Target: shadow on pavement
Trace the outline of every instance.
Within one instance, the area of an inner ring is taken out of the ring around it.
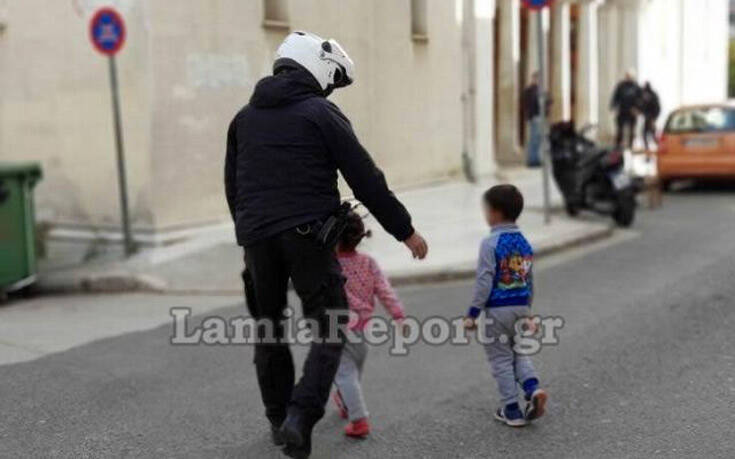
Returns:
[[[710,193],[714,194],[729,193],[735,193],[735,180],[719,179],[712,179],[708,180],[684,180],[673,183],[670,193],[679,194],[705,194]]]

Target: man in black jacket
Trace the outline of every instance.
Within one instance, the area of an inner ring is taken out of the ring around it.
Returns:
[[[649,149],[649,139],[653,139],[654,143],[658,144],[656,137],[656,122],[661,112],[660,100],[658,95],[653,89],[650,82],[646,82],[642,91],[640,104],[644,118],[643,135],[644,147],[647,152]]]
[[[627,139],[626,144],[627,148],[632,149],[635,135],[635,129],[637,118],[641,94],[641,90],[635,79],[634,72],[630,69],[626,74],[624,79],[617,86],[614,92],[611,102],[611,110],[617,110],[616,124],[617,122],[616,146],[620,148],[623,144],[624,131],[627,131]]]
[[[539,72],[533,72],[531,76],[531,80],[528,86],[524,90],[522,96],[523,115],[525,120],[528,131],[527,142],[527,167],[539,167],[541,164],[541,150],[543,143],[543,135],[540,117],[541,113],[539,101]],[[544,112],[547,117],[552,103],[551,99],[546,94],[545,101],[546,110]]]
[[[539,94],[539,88],[538,83],[539,73],[533,72],[530,83],[524,90],[522,95],[523,109],[523,114],[528,131],[527,142],[527,167],[539,167],[541,163],[540,154],[540,150],[542,142],[542,137],[540,121]]]
[[[383,174],[357,139],[346,116],[326,98],[333,89],[349,85],[354,80],[352,62],[336,41],[323,39],[304,32],[294,32],[288,36],[277,52],[273,75],[259,80],[248,104],[235,116],[228,130],[225,176],[226,196],[236,229],[238,243],[244,247],[246,269],[243,274],[248,308],[255,319],[270,321],[276,338],[282,338],[287,286],[289,278],[302,301],[304,315],[318,324],[314,339],[304,366],[303,376],[295,386],[294,364],[286,342],[263,342],[255,345],[255,362],[261,393],[276,445],[286,443],[285,453],[293,457],[308,457],[311,450],[311,430],[322,415],[340,359],[344,337],[340,331],[335,334],[333,312],[347,310],[341,270],[333,249],[318,244],[314,235],[329,216],[335,214],[341,203],[336,177],[339,170],[356,196],[391,235],[407,245],[415,258],[424,259],[428,249],[426,242],[412,226],[410,215],[389,189]],[[264,337],[269,327],[263,327],[259,331]]]

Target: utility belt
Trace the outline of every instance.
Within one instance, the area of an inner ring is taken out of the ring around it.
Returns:
[[[347,225],[347,218],[349,213],[353,208],[350,203],[344,202],[334,213],[322,220],[318,220],[302,225],[297,226],[295,229],[297,233],[303,236],[311,236],[320,247],[331,250],[335,247]]]

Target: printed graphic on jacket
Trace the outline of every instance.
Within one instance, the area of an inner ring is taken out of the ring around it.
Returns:
[[[499,236],[495,250],[496,268],[492,291],[488,303],[489,307],[506,306],[529,305],[532,297],[532,278],[533,250],[523,235],[519,232],[508,232]]]
[[[497,288],[504,290],[515,289],[527,287],[528,283],[528,276],[532,263],[532,255],[524,255],[519,252],[514,252],[503,259],[499,260],[498,265],[499,272]]]

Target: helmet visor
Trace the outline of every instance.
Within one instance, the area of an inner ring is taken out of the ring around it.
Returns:
[[[344,87],[353,83],[354,79],[354,66],[353,62],[347,53],[335,39],[329,39],[328,42],[331,49],[331,54],[335,63],[339,66],[340,72],[339,78],[335,78],[335,87]]]

